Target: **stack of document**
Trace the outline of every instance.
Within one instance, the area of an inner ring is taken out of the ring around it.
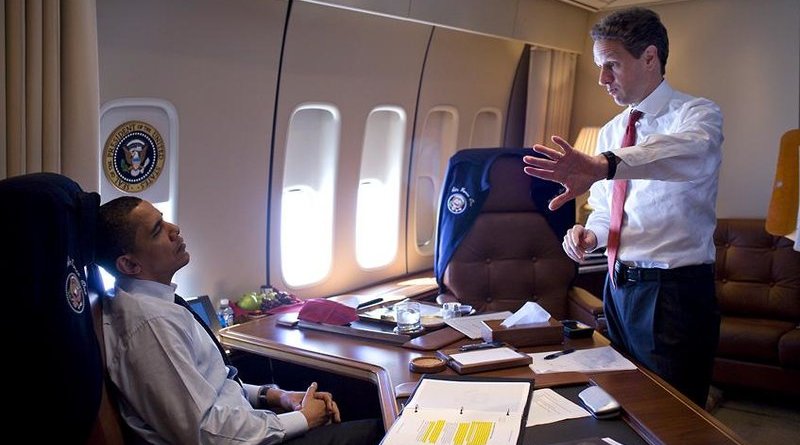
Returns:
[[[464,444],[483,445],[517,445],[524,424],[533,387],[532,380],[502,379],[463,380],[458,378],[425,376],[419,383],[413,395],[383,440],[382,445]]]
[[[638,369],[633,363],[609,346],[579,350],[564,354],[557,353],[561,351],[552,351],[528,354],[533,358],[533,363],[529,366],[536,374],[567,372],[580,372],[585,373],[609,371],[632,370]],[[548,359],[544,358],[552,354],[559,354],[556,358]]]

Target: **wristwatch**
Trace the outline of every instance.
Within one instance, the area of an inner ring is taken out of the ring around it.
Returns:
[[[606,179],[609,180],[613,179],[616,173],[617,165],[617,158],[615,154],[609,151],[607,151],[600,153],[607,159],[608,163],[608,169]]]
[[[274,384],[266,384],[259,387],[258,395],[257,399],[259,408],[267,408],[268,406],[267,400],[267,396],[269,389],[279,389],[278,385]]]

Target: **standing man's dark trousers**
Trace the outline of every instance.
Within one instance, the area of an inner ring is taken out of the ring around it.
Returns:
[[[627,353],[646,367],[657,374],[701,407],[705,408],[713,367],[713,362],[719,339],[720,317],[716,299],[713,264],[683,267],[669,270],[636,268],[629,268],[618,262],[615,268],[617,287],[612,289],[607,278],[604,291],[604,310],[608,325],[608,333],[613,345],[621,351]]]

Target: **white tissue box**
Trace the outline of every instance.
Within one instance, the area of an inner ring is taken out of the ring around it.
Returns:
[[[561,322],[551,317],[547,322],[517,325],[510,328],[501,326],[502,320],[489,320],[481,321],[481,333],[484,341],[501,341],[516,347],[533,346],[555,344],[559,344],[563,342],[563,326]]]

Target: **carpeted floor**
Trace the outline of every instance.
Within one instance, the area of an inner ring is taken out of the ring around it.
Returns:
[[[715,405],[710,411],[712,415],[736,433],[751,445],[775,445],[800,443],[800,403],[796,400],[792,400],[788,397],[774,394],[761,394],[728,389],[723,391],[713,388],[711,397]]]

